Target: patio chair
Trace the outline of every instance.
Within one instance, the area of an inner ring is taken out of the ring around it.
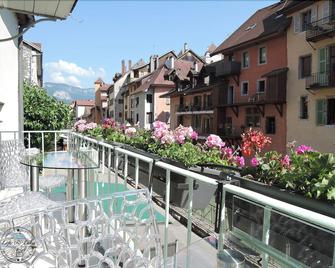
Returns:
[[[20,161],[26,152],[30,154],[38,152],[35,150],[24,151],[26,150],[22,142],[18,140],[10,140],[6,141],[1,141],[0,146],[0,183],[1,189],[16,187],[22,187],[27,188],[30,184],[28,175],[27,170],[20,162]],[[45,190],[48,194],[51,189],[59,186],[65,184],[67,179],[66,176],[55,174],[54,175],[40,176],[39,181],[40,188]]]
[[[25,252],[20,252],[21,256],[18,260],[30,268],[45,267],[71,268],[76,267],[95,267],[152,268],[162,268],[162,260],[161,245],[150,194],[147,189],[142,189],[111,194],[92,199],[75,200],[51,206],[42,211],[35,210],[28,213],[11,215],[4,218],[0,217],[0,237],[6,237],[13,233],[28,234]],[[7,267],[16,256],[13,248],[6,247],[7,243],[0,252],[0,267]],[[75,214],[75,223],[69,223],[68,211],[74,208]]]

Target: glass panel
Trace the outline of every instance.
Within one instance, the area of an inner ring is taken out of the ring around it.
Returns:
[[[263,207],[254,204],[243,200],[235,196],[233,198],[233,209],[232,213],[233,223],[233,227],[237,228],[243,231],[253,237],[259,240],[262,240],[263,220],[264,211]]]
[[[308,266],[315,267],[331,267],[334,247],[334,234],[319,229],[275,212],[271,212],[269,244],[276,249]]]

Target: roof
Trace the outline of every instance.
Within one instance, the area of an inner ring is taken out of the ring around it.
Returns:
[[[217,47],[214,43],[210,43],[212,44],[208,47],[207,52],[212,53],[214,52]]]
[[[173,70],[175,71],[175,75],[181,80],[188,80],[188,74],[193,67],[194,67],[194,63],[190,61],[182,60],[178,59],[174,61],[174,66]],[[198,62],[198,68],[199,70],[202,68],[203,64],[202,62]]]
[[[297,0],[288,0],[283,6],[281,10],[282,13],[286,14],[290,14],[297,11],[302,9],[306,7],[315,3],[315,1],[311,0],[303,0],[305,1]]]
[[[75,101],[75,106],[94,106],[95,104],[95,100],[75,100],[74,103]]]
[[[96,84],[104,84],[104,82],[100,77],[93,83]]]
[[[258,10],[248,19],[233,33],[216,48],[212,55],[222,53],[229,52],[239,47],[244,44],[249,44],[249,42],[255,41],[260,38],[261,38],[275,34],[279,34],[284,32],[290,24],[290,20],[289,20],[282,14],[277,14],[276,12],[281,10],[285,3],[284,1],[266,7]]]
[[[15,12],[47,17],[51,18],[62,19],[66,19],[67,16],[69,16],[75,7],[78,0],[50,0],[46,1],[34,0],[22,0],[18,1],[8,0],[4,0],[0,2],[0,9],[4,8],[12,10]]]
[[[192,50],[191,49],[187,49],[187,50],[183,52],[182,50],[178,55],[178,59],[180,59],[188,53],[194,54],[192,55],[194,56],[200,61],[204,63],[205,63],[204,59],[201,57],[196,53]]]
[[[145,63],[143,59],[140,59],[139,61],[132,66],[132,70],[135,70],[143,67],[148,64],[146,63]]]
[[[42,44],[40,43],[35,43],[24,40],[23,41],[24,44],[29,46],[34,49],[40,52],[42,52]]]

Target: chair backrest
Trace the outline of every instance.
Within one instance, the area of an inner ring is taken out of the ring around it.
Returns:
[[[80,264],[86,267],[121,267],[125,268],[136,267],[161,267],[162,262],[161,245],[150,194],[148,190],[136,190],[111,194],[94,199],[88,199],[66,202],[49,208],[45,211],[32,211],[27,214],[23,214],[0,220],[0,237],[5,237],[10,231],[23,230],[32,237],[30,251],[31,256],[26,254],[25,264],[30,267],[76,267]],[[12,248],[6,253],[7,242],[0,252],[0,267],[6,266],[16,257]],[[74,213],[75,224],[70,222],[70,210]],[[150,251],[155,248],[154,254]]]
[[[2,189],[12,187],[16,187],[27,186],[29,183],[26,167],[20,163],[20,161],[24,155],[25,149],[23,142],[19,140],[8,140],[0,142],[0,185]]]

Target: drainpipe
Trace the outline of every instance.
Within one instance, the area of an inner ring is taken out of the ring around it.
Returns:
[[[23,140],[24,136],[23,133],[24,127],[24,118],[23,99],[23,38],[21,35],[18,39],[18,89],[18,121],[19,139]],[[19,31],[22,32],[21,28]]]

